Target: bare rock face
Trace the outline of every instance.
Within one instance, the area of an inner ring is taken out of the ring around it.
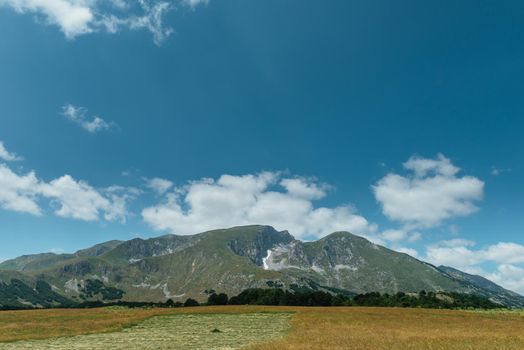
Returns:
[[[524,307],[524,298],[484,279],[443,267],[438,268],[405,254],[394,251],[347,232],[335,232],[316,241],[303,242],[295,239],[288,231],[277,231],[272,226],[250,225],[209,231],[191,236],[167,235],[146,240],[138,239],[123,242],[111,241],[71,254],[42,254],[17,258],[0,264],[0,280],[15,299],[20,288],[12,289],[10,280],[15,278],[34,288],[38,279],[44,281],[51,287],[53,292],[71,298],[81,298],[86,281],[91,280],[91,286],[100,293],[93,292],[91,298],[121,296],[128,301],[164,301],[168,298],[182,300],[189,297],[204,301],[208,295],[202,291],[209,290],[235,295],[247,288],[282,288],[289,289],[302,288],[353,293],[378,292],[385,293],[431,291],[442,291],[478,294],[509,306]]]
[[[267,226],[263,226],[258,233],[257,233],[252,237],[241,236],[236,237],[229,241],[228,246],[235,254],[248,257],[252,262],[259,266],[263,266],[263,259],[267,256],[267,252],[277,246],[288,244],[294,240],[293,236],[287,231],[276,231],[273,227]]]

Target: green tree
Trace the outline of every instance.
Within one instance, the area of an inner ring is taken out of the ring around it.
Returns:
[[[213,293],[208,297],[208,301],[207,304],[210,305],[227,305],[228,303],[228,298],[227,294],[223,293],[218,294],[214,293]]]
[[[195,300],[191,298],[189,298],[185,301],[184,306],[186,307],[190,307],[199,306],[200,304]]]

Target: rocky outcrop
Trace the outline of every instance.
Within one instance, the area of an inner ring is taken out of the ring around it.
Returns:
[[[263,260],[267,255],[268,250],[270,250],[278,246],[286,245],[294,241],[293,236],[287,231],[278,231],[269,226],[263,226],[260,230],[254,237],[247,237],[240,235],[232,239],[228,243],[229,247],[235,254],[248,257],[252,262],[259,266],[263,266]]]

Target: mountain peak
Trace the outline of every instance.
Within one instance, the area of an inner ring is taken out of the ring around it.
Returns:
[[[478,294],[505,305],[524,306],[524,298],[485,279],[445,267],[437,268],[409,256],[377,245],[364,238],[345,231],[334,232],[316,241],[303,242],[294,238],[288,231],[279,231],[268,225],[248,225],[210,231],[188,236],[168,235],[146,239],[134,239],[127,241],[110,241],[70,254],[55,255],[45,254],[19,258],[0,264],[0,269],[11,270],[0,275],[0,282],[16,272],[34,284],[38,278],[53,286],[55,291],[69,298],[83,298],[82,289],[94,280],[125,292],[123,299],[131,301],[155,301],[190,297],[200,299],[205,298],[205,290],[214,290],[234,295],[245,289],[276,286],[287,289],[304,288],[345,291],[349,293],[379,292],[384,293],[431,291],[442,291]]]

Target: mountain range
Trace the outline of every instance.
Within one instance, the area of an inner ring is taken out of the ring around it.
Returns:
[[[94,300],[113,301],[164,301],[168,299],[182,301],[190,297],[204,302],[212,292],[223,292],[234,296],[247,288],[281,288],[293,290],[311,289],[350,295],[368,292],[394,293],[399,292],[438,291],[472,293],[509,307],[524,307],[524,297],[505,289],[486,279],[444,266],[438,267],[373,243],[362,237],[346,232],[336,232],[316,241],[302,242],[286,231],[278,231],[270,226],[252,225],[215,230],[189,236],[167,235],[145,240],[138,238],[127,241],[109,241],[69,254],[46,253],[22,256],[0,263],[0,306],[28,306],[47,307]]]

